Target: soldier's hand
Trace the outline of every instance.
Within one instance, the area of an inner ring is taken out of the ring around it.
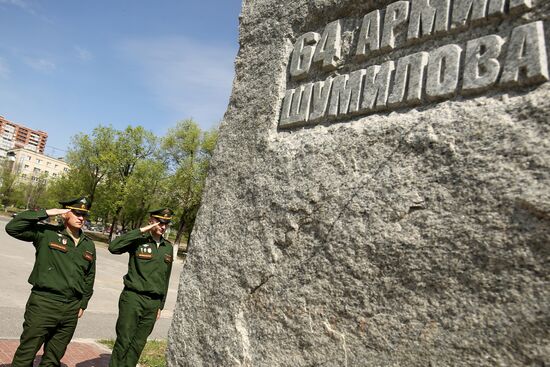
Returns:
[[[50,209],[46,210],[46,214],[49,216],[54,216],[64,214],[70,211],[70,209],[60,209],[54,208],[56,209]]]
[[[78,314],[78,318],[81,318],[82,314],[83,316],[84,310],[80,308]]]
[[[156,319],[159,320],[159,319],[161,315],[161,311],[159,308],[158,310]]]
[[[153,228],[159,225],[159,222],[155,222],[157,223],[153,223],[141,228],[140,227],[140,232],[143,233],[148,232]]]

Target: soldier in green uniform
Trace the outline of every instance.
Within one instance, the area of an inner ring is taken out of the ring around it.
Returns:
[[[119,312],[116,327],[117,336],[109,364],[109,367],[136,366],[137,362],[156,321],[159,317],[164,306],[167,294],[173,259],[173,245],[163,237],[172,215],[172,210],[165,208],[150,211],[149,225],[131,231],[113,240],[109,246],[109,251],[114,254],[129,253],[128,273],[124,277],[124,287],[119,300]]]
[[[82,316],[92,295],[95,276],[96,254],[94,242],[82,233],[81,228],[89,212],[90,205],[85,197],[72,200],[59,202],[63,209],[53,209],[21,212],[5,226],[6,231],[11,236],[24,241],[32,242],[35,248],[35,261],[33,269],[28,280],[32,287],[31,294],[26,305],[23,327],[20,343],[12,362],[12,367],[31,367],[39,348],[44,344],[44,352],[39,366],[60,366],[60,361],[63,356],[76,328],[78,318]],[[55,225],[39,222],[58,215],[63,219],[63,225]]]

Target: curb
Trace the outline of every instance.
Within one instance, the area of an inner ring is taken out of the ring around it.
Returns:
[[[107,353],[111,354],[112,350],[110,349],[106,346],[100,343],[95,339],[85,338],[73,338],[70,343],[75,342],[89,344],[91,344],[95,346],[99,349]]]

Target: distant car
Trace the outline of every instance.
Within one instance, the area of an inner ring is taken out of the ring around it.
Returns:
[[[89,230],[92,231],[97,232],[101,232],[103,228],[101,227],[103,226],[97,225],[93,225],[89,227]]]

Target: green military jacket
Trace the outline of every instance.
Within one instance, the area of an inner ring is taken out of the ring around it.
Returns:
[[[150,233],[146,233],[142,234],[138,228],[120,236],[111,242],[109,246],[109,251],[114,254],[129,253],[128,273],[124,277],[124,284],[126,288],[142,294],[151,295],[161,297],[161,303],[160,308],[163,310],[167,294],[173,259],[173,245],[168,241],[161,237],[160,244],[157,249],[157,245]]]
[[[94,242],[82,232],[77,245],[62,225],[51,225],[38,222],[49,217],[44,209],[38,211],[25,211],[20,213],[5,226],[6,232],[11,236],[24,241],[32,242],[35,248],[35,261],[33,269],[28,280],[33,287],[32,292],[46,295],[51,298],[66,302],[81,299],[80,308],[86,309],[93,292],[93,286],[95,278],[96,262],[96,251]]]

